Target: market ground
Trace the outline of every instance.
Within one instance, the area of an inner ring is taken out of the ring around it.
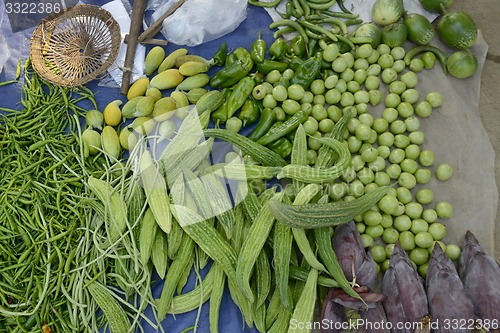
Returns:
[[[500,189],[500,105],[499,101],[500,83],[500,0],[477,0],[473,2],[466,0],[455,0],[452,9],[465,11],[471,15],[476,23],[489,47],[487,56],[482,75],[480,98],[480,115],[483,123],[487,131],[491,142],[495,151],[495,171],[497,187]],[[495,242],[495,258],[500,262],[500,204],[499,206],[496,219]]]

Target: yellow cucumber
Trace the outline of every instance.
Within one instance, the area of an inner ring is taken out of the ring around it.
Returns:
[[[176,90],[187,91],[197,88],[203,88],[209,83],[210,79],[209,75],[205,73],[200,73],[195,75],[186,77],[176,88]]]
[[[132,123],[130,126],[135,132],[140,134],[143,135],[147,135],[151,133],[154,130],[155,126],[155,121],[151,118],[147,116],[140,116],[142,117],[137,117]]]
[[[187,76],[192,76],[198,74],[207,72],[210,68],[210,64],[197,61],[188,61],[184,63],[179,67],[179,71],[182,75]]]
[[[158,73],[165,71],[165,70],[173,68],[175,65],[175,61],[179,56],[186,55],[189,51],[185,48],[180,48],[173,51],[165,57],[165,58],[160,65],[158,69]]]
[[[146,91],[145,96],[148,96],[153,98],[155,102],[162,98],[163,97],[162,93],[159,89],[152,87],[148,87]]]
[[[149,78],[145,77],[142,77],[135,81],[130,87],[127,93],[127,99],[130,100],[135,97],[140,96],[144,96],[148,88],[149,84]]]
[[[196,88],[190,89],[187,93],[187,97],[189,101],[189,102],[194,104],[204,95],[209,91],[205,88],[201,87],[198,88]]]
[[[171,68],[159,73],[150,80],[150,86],[156,88],[160,90],[164,90],[176,87],[183,81],[184,77],[179,71],[179,70],[175,68]]]
[[[122,115],[120,108],[123,102],[120,100],[115,100],[109,103],[108,103],[103,112],[104,120],[105,124],[111,126],[116,126],[120,124]]]
[[[154,109],[155,101],[153,97],[145,96],[144,97],[140,99],[136,106],[136,111],[134,114],[135,117],[146,116],[150,115]]]
[[[138,141],[137,135],[135,132],[131,131],[129,127],[125,127],[121,129],[119,136],[119,141],[122,148],[129,151],[133,149],[137,143]]]
[[[186,54],[187,55],[182,55],[176,58],[175,62],[175,66],[176,68],[180,68],[184,63],[192,61],[198,62],[203,64],[210,65],[210,62],[206,59],[203,57],[198,55]]]
[[[208,112],[210,113],[216,110],[224,101],[224,95],[221,91],[217,90],[211,90],[201,97],[199,101],[196,103],[196,107],[198,114],[203,114],[204,112]]]
[[[131,99],[124,104],[121,111],[123,118],[131,118],[135,117],[136,109],[137,109],[137,105],[141,99],[146,98],[143,96],[138,96]]]
[[[101,141],[101,137],[99,133],[91,128],[86,128],[82,133],[81,137],[84,149],[84,156],[87,157],[90,155],[94,155],[98,153],[102,147]]]
[[[176,104],[176,107],[179,108],[189,106],[189,101],[187,98],[186,94],[181,91],[174,91],[169,95],[175,100]]]
[[[109,126],[105,126],[101,133],[101,140],[103,151],[109,156],[116,160],[120,157],[121,149],[120,143],[118,135],[116,131],[113,127]]]
[[[160,46],[155,46],[150,50],[146,56],[145,61],[145,73],[146,75],[150,75],[156,70],[157,70],[165,58],[165,50]]]
[[[177,104],[175,99],[171,96],[167,96],[162,98],[155,103],[152,113],[152,118],[157,122],[162,122],[170,118],[174,115],[177,108]]]

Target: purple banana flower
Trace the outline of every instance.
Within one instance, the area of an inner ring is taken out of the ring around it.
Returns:
[[[321,333],[338,333],[342,332],[342,325],[346,323],[346,319],[345,310],[343,306],[339,304],[332,301],[333,294],[335,290],[334,288],[329,290],[328,295],[326,299],[323,304],[321,315]]]
[[[322,330],[322,333],[342,332],[335,327],[334,323],[346,323],[346,308],[350,311],[357,310],[360,315],[359,319],[350,322],[350,329],[360,326],[356,332],[385,332],[380,330],[379,324],[383,319],[386,324],[387,320],[383,311],[382,302],[384,298],[383,294],[370,291],[368,287],[355,287],[354,289],[360,296],[362,300],[349,296],[341,289],[331,288],[323,305],[322,316],[322,320],[326,320],[330,323],[329,327]],[[376,331],[371,330],[376,328]]]
[[[464,288],[454,264],[446,255],[441,246],[435,246],[429,260],[429,264],[426,279],[427,296],[428,300],[430,313],[435,324],[434,332],[439,333],[455,332],[460,333],[472,332],[470,325],[446,325],[445,322],[464,322],[469,324],[474,322],[474,307]]]
[[[377,303],[374,307],[369,309],[366,311],[359,311],[360,317],[360,326],[358,329],[358,333],[391,333],[390,326],[389,326],[385,311],[382,303]]]
[[[375,281],[377,273],[375,263],[372,257],[369,249],[365,249],[362,242],[360,234],[352,220],[351,222],[337,226],[332,239],[332,245],[342,269],[347,279],[352,282],[355,277],[355,281],[358,285],[372,287]]]
[[[459,273],[464,285],[466,292],[472,301],[476,314],[486,326],[486,321],[492,322],[496,322],[497,327],[490,327],[490,331],[494,330],[499,331],[498,325],[500,320],[500,266],[485,250],[479,243],[475,236],[470,231],[466,231],[464,243],[459,264]]]
[[[397,242],[390,260],[389,266],[383,277],[382,287],[385,298],[383,304],[386,312],[387,318],[392,325],[392,332],[397,333],[412,333],[421,325],[423,320],[428,314],[428,305],[427,298],[422,278],[418,274],[412,264],[407,254]]]
[[[354,298],[348,295],[341,288],[334,288],[330,290],[326,299],[323,305],[322,320],[329,322],[328,329],[324,328],[322,332],[334,333],[343,331],[338,327],[344,327],[347,322],[346,311],[357,311],[363,316],[373,317],[372,321],[377,321],[381,314],[380,310],[384,295],[370,290],[376,279],[376,267],[370,251],[363,246],[360,234],[353,221],[336,227],[332,241],[332,245],[344,274],[348,280],[355,282],[354,289],[362,299]],[[354,329],[356,323],[349,321],[349,329]],[[359,320],[359,324],[363,324],[367,321],[362,316]],[[387,322],[384,312],[383,319]],[[337,322],[337,326],[333,325]]]
[[[369,287],[363,286],[359,287],[355,287],[353,288],[358,294],[362,300],[352,297],[348,295],[341,289],[334,289],[332,293],[328,295],[332,301],[345,307],[349,309],[356,310],[365,310],[376,307],[376,304],[383,301],[384,295],[380,293],[370,291]]]

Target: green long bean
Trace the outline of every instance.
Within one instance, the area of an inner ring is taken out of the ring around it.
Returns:
[[[134,327],[140,328],[143,319],[155,327],[154,323],[143,317],[143,311],[150,304],[155,311],[150,285],[151,277],[134,256],[136,249],[134,235],[137,225],[131,224],[123,238],[103,254],[93,239],[102,239],[106,232],[103,223],[98,223],[92,198],[82,181],[92,173],[99,177],[104,173],[114,185],[124,185],[128,180],[125,173],[119,175],[105,169],[107,165],[97,158],[85,160],[81,151],[81,143],[73,132],[78,131],[80,118],[88,108],[97,108],[93,94],[88,88],[78,87],[71,89],[57,87],[41,79],[26,62],[23,68],[24,76],[20,82],[21,98],[19,105],[21,109],[0,108],[0,190],[0,213],[2,217],[0,224],[0,263],[0,308],[2,329],[12,332],[39,332],[45,323],[55,332],[97,332],[104,322],[97,317],[97,306],[83,286],[90,279],[96,279],[105,284],[118,285],[119,281],[133,290],[134,296],[126,302]],[[115,273],[114,261],[131,264],[132,270],[121,275]],[[139,278],[133,272],[144,271],[144,275]],[[121,293],[116,289],[112,289],[115,294]],[[126,249],[125,253],[120,253],[121,249]]]

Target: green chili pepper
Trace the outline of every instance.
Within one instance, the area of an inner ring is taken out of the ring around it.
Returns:
[[[287,50],[287,46],[286,41],[282,38],[277,38],[271,45],[269,49],[269,54],[271,55],[272,59],[278,59],[278,60],[282,59],[285,55]]]
[[[18,60],[18,63],[16,69],[15,80],[19,80],[19,79],[21,75],[21,70],[22,62],[20,57]]]
[[[288,47],[288,52],[290,55],[294,55],[300,58],[303,57],[306,51],[306,42],[305,38],[301,35],[297,35],[299,36],[294,37],[290,43]]]
[[[227,115],[230,119],[238,109],[240,109],[245,102],[251,94],[255,86],[255,82],[253,78],[249,76],[246,76],[239,81],[233,89],[228,99],[227,110]]]
[[[251,45],[250,50],[251,57],[255,64],[256,63],[260,63],[265,59],[265,55],[267,47],[267,45],[266,41],[261,38],[262,34],[260,31],[258,37]]]
[[[296,132],[297,131],[292,131],[285,136],[289,141],[293,143],[295,138]]]
[[[303,88],[307,90],[312,81],[317,78],[320,73],[322,66],[322,58],[317,55],[314,57],[309,58],[303,62],[295,72],[295,75],[291,78],[290,83],[293,84],[300,84]]]
[[[292,12],[292,16],[296,18],[297,19],[299,19],[304,16],[304,13],[302,9],[298,8],[294,8],[294,10]]]
[[[246,70],[250,71],[252,68],[254,64],[250,54],[249,51],[242,47],[238,47],[234,52],[237,58],[242,64],[242,65]]]
[[[307,48],[307,52],[309,55],[314,54],[318,51],[318,43],[319,39],[313,38],[312,37],[309,41]],[[330,65],[331,67],[331,64]]]
[[[330,68],[325,70],[324,69],[321,73],[321,76],[323,80],[325,80],[330,76],[332,75],[336,75],[337,73],[333,71],[334,70]]]
[[[274,131],[280,126],[282,126],[283,122],[281,121],[277,121],[273,123],[269,129],[268,133],[270,131]]]
[[[231,64],[237,60],[237,58],[233,51],[232,53],[231,53],[226,56],[225,65],[226,66],[227,66]]]
[[[348,19],[344,20],[345,25],[348,26],[358,25],[364,22],[362,21],[364,20],[357,18],[351,18],[353,19]]]
[[[236,58],[236,60],[229,64],[224,67],[220,70],[211,78],[210,82],[210,86],[214,88],[223,88],[231,86],[237,83],[249,73],[253,66],[253,61],[249,52],[243,47],[238,47],[233,53]]]
[[[255,100],[251,98],[248,98],[245,102],[241,108],[241,110],[238,117],[243,122],[243,126],[244,126],[255,123],[256,122],[259,116],[259,103]]]
[[[293,145],[290,140],[285,137],[283,137],[278,139],[272,143],[268,144],[267,147],[279,155],[283,158],[287,158],[291,153],[292,151]]]
[[[296,72],[300,67],[303,63],[305,61],[296,56],[292,56],[289,62],[289,67]]]
[[[311,10],[309,4],[306,0],[295,0],[299,6],[300,6],[304,13],[303,17],[307,17],[311,15]]]
[[[267,74],[273,70],[279,70],[277,71],[282,72],[284,71],[288,68],[288,64],[285,62],[277,61],[266,59],[265,59],[260,63],[256,64],[256,68],[258,72],[265,74]]]
[[[330,39],[334,42],[338,41],[338,36],[333,33],[326,28],[321,25],[315,24],[305,20],[298,20],[298,23],[304,27],[304,29],[308,29],[316,33],[324,35]]]
[[[269,8],[278,6],[279,4],[282,0],[276,0],[269,2],[264,2],[256,0],[248,0],[248,3],[251,5],[261,7],[265,7]]]
[[[226,42],[223,42],[220,46],[218,50],[215,54],[212,59],[215,66],[223,66],[226,64],[227,52],[227,46]]]
[[[259,139],[268,132],[272,125],[275,123],[276,119],[276,113],[270,108],[264,108],[261,113],[260,116],[259,121],[256,126],[253,130],[249,135],[248,138],[255,141]]]
[[[348,44],[341,41],[340,41],[335,44],[337,44],[339,48],[339,52],[342,54],[343,53],[350,52],[351,50],[351,46]]]
[[[254,80],[256,84],[262,84],[264,82],[265,78],[265,73],[258,71],[258,72],[251,74],[251,76]]]
[[[284,78],[283,76],[276,82],[275,82],[274,86],[278,86],[279,85],[283,86],[287,88],[290,86],[290,80],[288,78]]]
[[[281,125],[269,130],[265,135],[260,138],[257,142],[263,145],[266,145],[286,135],[297,128],[301,123],[305,122],[309,118],[307,109],[302,109],[297,112],[291,117],[281,124]]]
[[[294,6],[292,2],[293,1],[287,1],[286,5],[285,6],[285,13],[288,19],[289,18],[292,16],[294,10]]]
[[[293,9],[294,9],[293,5],[290,1],[286,1],[288,2],[285,5],[285,13],[279,12],[278,13],[281,17],[283,19],[289,19],[292,15]]]
[[[36,323],[37,316],[34,314],[30,316],[29,316],[24,324],[24,328],[27,329],[31,329]]]
[[[276,38],[282,34],[283,34],[284,29],[288,28],[292,28],[293,30],[297,32],[303,37],[305,42],[307,43],[308,39],[307,35],[304,29],[299,23],[292,19],[281,19],[283,20],[279,20],[272,22],[269,26],[269,28],[272,29],[279,27],[285,26],[286,27],[276,31],[273,36]]]
[[[352,13],[345,7],[344,2],[343,0],[339,0],[338,2],[337,0],[337,5],[338,3],[339,7],[342,11],[342,12],[350,14]]]
[[[333,67],[332,66],[331,62],[329,62],[323,59],[322,55],[322,51],[317,51],[315,54],[315,56],[321,59],[321,64],[322,73],[325,70],[329,70]]]
[[[223,104],[218,107],[215,111],[211,113],[212,120],[215,122],[217,128],[220,124],[224,124],[227,120],[228,118],[227,113],[227,109],[228,99],[230,95],[231,91],[228,89],[224,89],[223,92],[224,96],[224,100]]]

